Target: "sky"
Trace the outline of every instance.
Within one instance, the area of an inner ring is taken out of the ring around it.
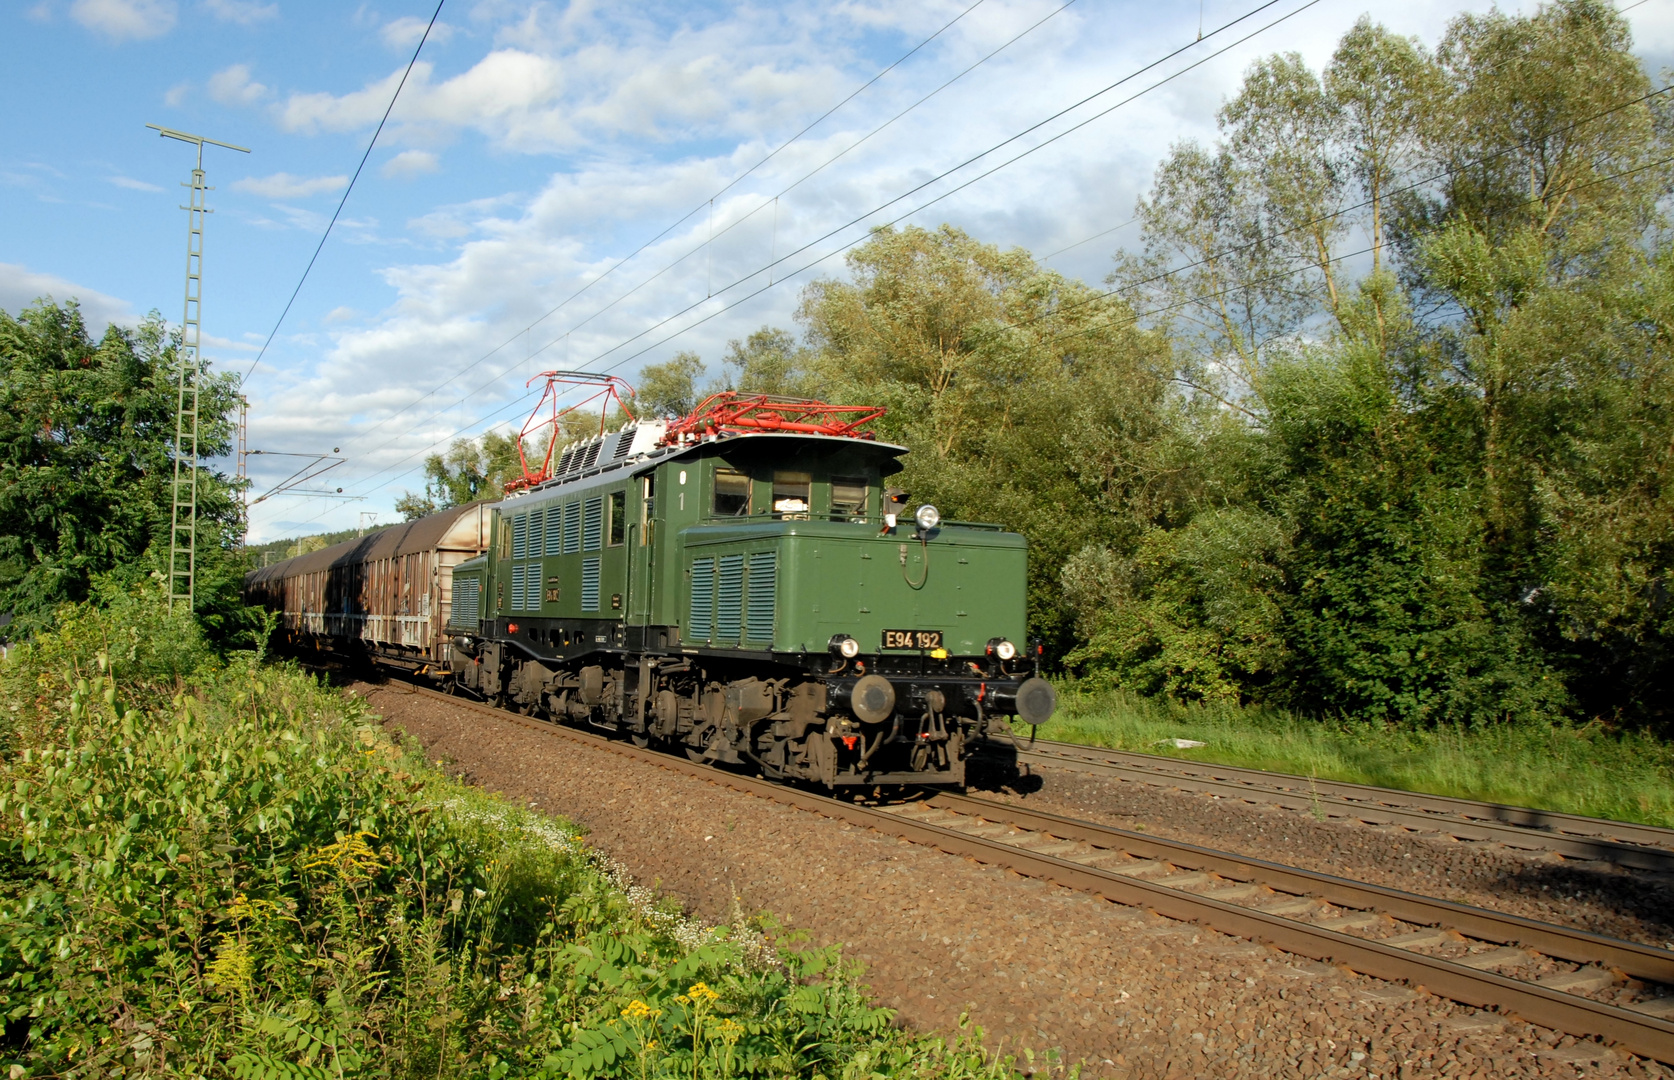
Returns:
[[[844,275],[843,254],[877,224],[954,225],[985,242],[1026,248],[1057,270],[1093,283],[1103,279],[1157,163],[1179,139],[1214,140],[1214,114],[1256,57],[1295,49],[1317,69],[1361,13],[1433,45],[1451,17],[1487,4],[1424,0],[1374,6],[1331,0],[1219,0],[1166,4],[1111,0],[805,0],[795,5],[447,0],[296,302],[279,322],[436,9],[433,0],[359,4],[310,0],[15,0],[0,6],[0,33],[8,43],[0,90],[14,104],[0,152],[0,307],[14,314],[41,296],[78,300],[95,333],[107,322],[132,324],[154,309],[173,325],[182,318],[186,191],[196,149],[146,128],[151,123],[250,148],[249,154],[208,146],[202,325],[205,357],[245,381],[253,494],[262,494],[296,468],[295,454],[333,454],[345,461],[309,489],[343,487],[345,499],[279,494],[251,508],[250,542],[396,520],[394,500],[423,486],[423,459],[459,437],[521,423],[535,402],[524,384],[544,369],[583,368],[635,379],[642,366],[693,350],[719,375],[726,344],[767,324],[797,330],[793,312],[808,281]],[[1649,71],[1674,65],[1674,0],[1646,0],[1625,11]]]

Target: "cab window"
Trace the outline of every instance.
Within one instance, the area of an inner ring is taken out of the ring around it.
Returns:
[[[751,483],[749,477],[738,471],[727,469],[716,469],[715,476],[713,511],[717,516],[747,516],[750,512],[750,501]]]
[[[865,478],[845,477],[833,477],[831,481],[831,511],[833,519],[865,521],[868,510],[868,486]]]
[[[609,518],[608,533],[610,546],[621,546],[624,542],[626,519],[626,491],[611,492],[609,499]]]
[[[775,517],[805,516],[810,508],[811,474],[804,472],[779,471],[774,473],[772,492],[772,509]]]

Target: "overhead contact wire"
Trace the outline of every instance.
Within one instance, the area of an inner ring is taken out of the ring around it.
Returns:
[[[863,221],[884,209],[1010,144],[1044,125],[1121,86],[1197,45],[1199,41],[1195,40],[1139,68],[1106,87],[1089,95],[903,193],[811,241],[724,287],[713,295],[719,296],[828,239]],[[894,224],[1043,148],[1075,131],[1259,35],[1316,5],[1321,0],[1309,0],[1291,11],[1109,107],[925,203],[888,223]],[[457,436],[510,410],[530,398],[531,394],[526,394],[396,462],[367,478],[367,482]],[[660,345],[761,294],[774,286],[768,284],[714,311],[679,331],[602,369],[598,373],[608,372]],[[593,364],[707,302],[714,297],[707,297],[667,317],[594,357],[587,364]],[[1268,0],[1206,34],[1202,40],[1208,40],[1275,5],[1280,0]],[[803,273],[864,239],[858,238],[798,268],[777,284]],[[532,354],[536,356],[562,337],[548,342]],[[379,487],[383,487],[412,470],[407,470]],[[469,394],[454,405],[462,404]]]
[[[1176,49],[1132,72],[1113,83],[1048,116],[1017,133],[893,198],[812,240],[781,257],[724,287],[720,290],[664,318],[589,360],[583,367],[593,364],[672,321],[687,314],[718,296],[723,295],[742,284],[805,252],[825,240],[837,235],[894,204],[1012,143],[1056,119],[1114,90],[1199,44],[1201,40],[1208,40],[1243,22],[1280,2],[1280,0],[1267,0],[1251,10],[1221,25],[1202,38]],[[1155,83],[1043,142],[1019,154],[920,206],[889,223],[893,224],[912,215],[981,179],[1050,144],[1093,121],[1211,60],[1317,4],[1321,0],[1307,0],[1307,2],[1284,15]],[[798,275],[860,241],[855,240],[802,267],[776,282],[748,294],[740,300],[726,305],[682,330],[684,332],[759,295],[773,286]],[[449,437],[462,433],[503,412],[502,408],[451,433]],[[607,367],[602,371],[610,371],[649,350],[641,350]],[[462,404],[478,391],[471,391],[451,405],[432,414],[434,416]],[[531,359],[564,338],[560,336],[552,339],[531,353]],[[513,400],[508,408],[524,401],[531,395],[527,394]],[[647,348],[654,348],[679,335],[672,335]],[[403,458],[395,464],[402,464],[408,458]],[[439,444],[432,444],[425,452]],[[701,246],[693,251],[702,250]]]
[[[987,0],[977,0],[972,4],[812,121],[677,220],[649,239],[505,341],[455,373],[431,390],[385,418],[356,438],[363,439],[486,361],[581,296],[677,228],[755,172],[851,101],[966,17]],[[491,378],[496,380],[510,370],[509,365]],[[565,332],[574,332],[582,323]]]
[[[439,0],[435,10],[404,72],[376,129],[303,273],[268,337],[241,381],[241,385],[247,383],[264,356],[292,307],[318,258],[369,158],[403,88],[415,65],[421,51],[439,16],[446,0]]]

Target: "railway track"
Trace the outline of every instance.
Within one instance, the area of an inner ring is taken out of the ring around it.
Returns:
[[[1275,946],[1299,955],[1332,962],[1369,976],[1406,983],[1470,1005],[1494,1008],[1573,1035],[1600,1037],[1632,1053],[1674,1064],[1674,952],[1509,915],[1000,803],[937,792],[888,806],[864,805],[715,768],[592,734],[401,683],[419,694],[560,739],[580,743],[1095,895]]]
[[[1076,771],[1278,806],[1326,817],[1449,835],[1461,840],[1498,842],[1515,848],[1556,852],[1568,858],[1604,861],[1627,868],[1674,874],[1674,829],[1420,793],[1059,742],[1019,740],[1018,762]]]

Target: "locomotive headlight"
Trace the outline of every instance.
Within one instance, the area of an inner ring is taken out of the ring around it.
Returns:
[[[929,503],[918,508],[915,514],[915,519],[920,529],[926,532],[936,528],[939,524],[941,519],[938,509]]]
[[[840,634],[832,636],[828,644],[829,651],[851,660],[857,657],[862,649],[859,641],[847,635]]]
[[[987,643],[987,653],[1003,662],[1008,662],[1016,656],[1017,650],[1015,644],[1004,638],[994,638]]]

